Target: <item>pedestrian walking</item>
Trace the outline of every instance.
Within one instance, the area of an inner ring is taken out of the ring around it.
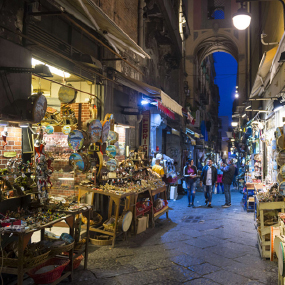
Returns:
[[[219,164],[217,171],[217,193],[219,194],[220,191],[219,190],[221,187],[221,193],[224,194],[223,176],[223,173],[221,169],[220,170],[220,166]]]
[[[200,183],[201,188],[203,183],[204,187],[205,203],[206,206],[208,204],[209,209],[210,208],[212,208],[211,201],[212,203],[212,195],[213,185],[216,184],[217,180],[217,169],[212,165],[212,161],[210,158],[207,160],[207,164],[203,169],[201,174]]]
[[[227,208],[231,206],[231,194],[230,187],[233,181],[235,172],[235,167],[233,164],[233,160],[231,159],[228,160],[228,165],[224,164],[222,164],[220,169],[222,170],[223,174],[223,179],[225,198],[225,205],[222,206],[225,208]]]
[[[195,185],[197,173],[197,169],[195,165],[194,166],[194,161],[192,158],[188,163],[187,161],[185,168],[184,166],[183,174],[185,178],[187,187],[188,204],[188,208],[192,206],[194,209],[195,207],[194,203],[196,190],[195,189]]]

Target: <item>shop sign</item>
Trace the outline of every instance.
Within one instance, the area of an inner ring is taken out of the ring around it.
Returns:
[[[158,103],[158,109],[160,110],[169,117],[174,120],[175,120],[175,113],[170,110],[159,102]]]
[[[142,122],[142,144],[144,152],[146,152],[147,157],[149,153],[149,149],[150,133],[150,112],[149,110],[142,112],[143,117]]]

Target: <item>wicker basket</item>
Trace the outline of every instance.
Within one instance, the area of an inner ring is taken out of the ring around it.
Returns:
[[[85,258],[84,257],[81,253],[81,255],[74,259],[73,262],[73,270],[77,269],[80,265],[81,261]],[[67,265],[66,269],[64,270],[69,271],[71,270],[71,264]]]
[[[94,238],[90,238],[90,240],[91,244],[100,246],[111,245],[113,240],[113,237],[109,236],[97,236]]]
[[[111,218],[107,220],[107,221],[103,223],[103,226],[106,231],[114,231],[115,220],[115,216],[111,216]]]
[[[70,260],[68,259],[52,258],[29,271],[28,274],[34,280],[35,284],[48,284],[53,282],[60,278],[63,271],[70,262]],[[49,265],[58,265],[58,267],[57,267],[52,270],[51,271],[40,274],[35,274],[39,269]]]
[[[74,242],[71,243],[67,245],[61,246],[56,248],[52,248],[50,254],[50,256],[54,256],[62,253],[63,252],[67,252],[71,250],[74,246]]]
[[[31,268],[36,266],[46,261],[49,257],[51,251],[49,251],[41,255],[31,258],[24,257],[23,266],[25,268]],[[3,266],[8,267],[18,268],[18,258],[3,258]]]

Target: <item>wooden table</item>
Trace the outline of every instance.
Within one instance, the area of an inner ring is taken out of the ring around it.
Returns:
[[[117,229],[119,216],[119,212],[122,200],[125,200],[124,209],[125,210],[129,210],[130,208],[130,197],[134,195],[135,194],[130,192],[122,195],[118,195],[114,193],[99,191],[96,189],[88,187],[80,186],[78,186],[78,199],[80,199],[82,193],[91,192],[97,194],[101,194],[109,197],[108,215],[108,219],[110,219],[114,214],[115,218],[115,223],[113,231],[109,231],[105,230],[102,226],[98,228],[91,228],[89,229],[90,231],[100,233],[114,237],[113,238],[112,243],[112,247],[116,246],[115,245],[115,241],[117,234]],[[113,212],[113,205],[115,206],[114,213]]]
[[[53,221],[44,225],[40,226],[35,229],[29,230],[25,232],[13,232],[13,236],[14,235],[18,237],[18,268],[4,267],[3,266],[2,273],[12,274],[17,275],[17,283],[18,285],[22,285],[23,283],[23,277],[25,273],[32,269],[33,268],[25,268],[23,267],[24,261],[24,251],[32,236],[35,232],[40,230],[41,232],[41,238],[42,240],[44,236],[44,232],[45,228],[49,228],[53,226],[55,224],[61,221],[65,220],[68,225],[69,225],[70,229],[70,233],[72,236],[72,231],[74,224],[74,218],[72,215],[68,215],[64,217]],[[51,284],[57,284],[64,279],[68,277],[70,277],[70,281],[72,278],[72,272],[73,266],[70,271],[66,272],[63,276],[53,283]],[[72,259],[71,259],[73,252],[73,248],[69,253],[69,257],[71,261],[71,265],[72,263]],[[10,232],[4,232],[5,235],[9,235],[12,233]]]
[[[78,199],[80,200],[82,193],[91,192],[95,194],[101,194],[109,197],[108,216],[110,220],[111,216],[115,216],[115,223],[113,231],[106,231],[103,227],[95,228],[90,228],[90,231],[108,235],[113,237],[112,243],[112,247],[116,246],[115,245],[115,240],[118,235],[117,229],[119,216],[119,212],[120,206],[124,206],[124,212],[129,210],[133,212],[133,226],[135,234],[136,232],[136,203],[139,195],[147,193],[152,203],[152,207],[150,212],[151,214],[151,219],[152,227],[156,226],[154,221],[164,214],[165,214],[168,219],[168,210],[169,210],[168,206],[164,207],[163,209],[156,213],[154,213],[153,206],[153,200],[155,195],[163,196],[161,197],[165,200],[167,200],[167,192],[166,194],[167,187],[165,186],[153,190],[149,189],[146,189],[143,191],[136,193],[132,192],[128,192],[124,194],[120,195],[113,193],[108,192],[100,191],[94,188],[87,187],[81,186],[77,186],[78,190]],[[121,204],[124,199],[125,203]],[[113,205],[115,206],[113,213]],[[131,201],[134,203],[131,205]]]
[[[23,268],[24,258],[24,251],[26,247],[30,241],[33,234],[37,231],[41,231],[41,240],[44,240],[44,233],[46,228],[50,228],[60,222],[65,221],[69,227],[69,234],[74,238],[75,230],[75,221],[76,215],[81,213],[87,217],[87,234],[85,246],[81,250],[74,252],[74,247],[69,251],[70,267],[70,271],[63,274],[59,279],[52,283],[54,285],[59,283],[68,277],[71,282],[73,275],[73,260],[83,253],[85,253],[84,265],[84,269],[87,269],[88,257],[89,225],[90,225],[90,215],[92,207],[84,209],[79,209],[75,211],[65,211],[66,216],[43,225],[31,230],[24,232],[13,232],[13,235],[18,237],[18,268],[4,267],[3,266],[2,273],[12,274],[17,275],[17,285],[23,285],[23,277],[25,273],[33,268]],[[12,232],[4,232],[5,235],[10,235]]]

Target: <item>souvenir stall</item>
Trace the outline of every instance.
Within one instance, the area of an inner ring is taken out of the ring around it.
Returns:
[[[253,164],[255,171],[259,173],[259,169],[261,169],[261,174],[264,178],[262,184],[254,183],[252,185],[256,193],[255,198],[256,209],[255,214],[257,225],[258,237],[258,241],[260,253],[263,258],[271,258],[273,261],[273,252],[275,252],[274,241],[275,234],[273,234],[272,229],[280,226],[280,218],[278,222],[278,215],[285,212],[284,185],[284,173],[285,155],[283,155],[285,146],[284,140],[282,113],[274,112],[272,116],[264,122],[263,126],[258,126],[261,131],[260,134],[260,143],[262,151],[260,152],[260,156],[254,156]]]
[[[14,123],[7,121],[1,121],[1,132],[2,136],[1,147],[1,155],[4,159],[2,160],[0,181],[1,187],[0,209],[1,257],[2,267],[0,272],[8,274],[4,283],[13,280],[11,275],[17,275],[17,284],[22,284],[25,273],[38,284],[52,283],[56,284],[68,277],[72,277],[73,270],[79,266],[84,257],[81,253],[85,253],[84,267],[87,268],[88,255],[87,246],[89,231],[85,239],[81,239],[78,233],[77,221],[82,220],[84,215],[88,230],[91,212],[91,205],[75,203],[73,198],[59,201],[53,200],[49,193],[52,186],[51,178],[54,170],[52,164],[54,160],[53,154],[46,151],[45,135],[51,132],[52,126],[42,127],[47,107],[47,100],[40,92],[31,96],[33,100],[31,117],[21,123]],[[50,232],[51,228],[62,222],[66,227],[63,233],[59,236]],[[27,109],[30,103],[29,98],[27,102]],[[35,237],[38,233],[39,241]]]

